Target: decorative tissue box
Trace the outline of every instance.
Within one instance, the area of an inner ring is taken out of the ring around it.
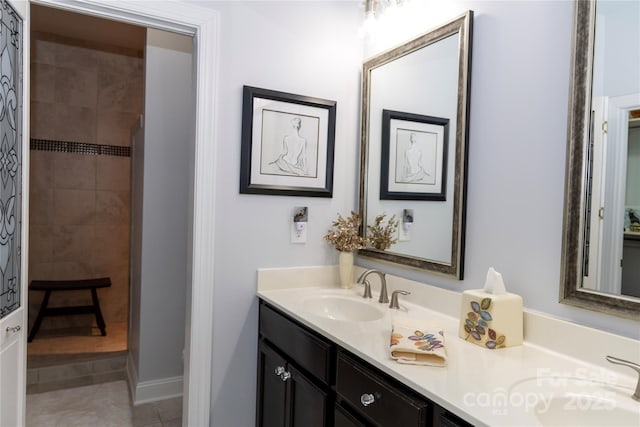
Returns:
[[[505,292],[501,275],[490,267],[484,289],[463,291],[462,298],[459,333],[460,338],[478,345],[492,349],[522,345],[523,338],[523,302],[521,296]]]

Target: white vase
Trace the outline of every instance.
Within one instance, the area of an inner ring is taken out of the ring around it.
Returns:
[[[341,288],[349,289],[353,286],[354,264],[354,257],[353,252],[343,252],[341,251],[339,255],[339,272],[340,284]]]

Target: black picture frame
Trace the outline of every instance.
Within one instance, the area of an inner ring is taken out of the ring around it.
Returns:
[[[241,149],[240,194],[251,194],[320,197],[332,198],[336,113],[337,102],[333,101],[254,87],[243,86],[243,103]]]
[[[405,200],[446,201],[447,156],[449,131],[449,118],[444,118],[383,109],[382,117],[380,187],[380,200]]]

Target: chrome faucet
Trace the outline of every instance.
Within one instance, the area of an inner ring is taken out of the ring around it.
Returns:
[[[372,298],[371,287],[370,283],[368,280],[364,280],[363,282],[364,286],[363,298],[367,298],[370,299]]]
[[[626,360],[617,358],[612,356],[606,356],[605,358],[608,362],[629,367],[634,370],[640,374],[640,365]],[[639,377],[634,394],[632,396],[633,400],[640,401],[640,377]]]
[[[365,280],[369,275],[373,273],[377,274],[380,278],[381,284],[380,295],[378,301],[380,303],[388,303],[389,299],[386,284],[386,280],[385,273],[379,271],[374,269],[369,269],[362,273],[358,279],[357,283],[361,284],[365,283],[365,294],[367,287],[366,283],[369,283]]]
[[[394,309],[400,309],[399,301],[398,299],[398,295],[410,295],[410,292],[402,290],[396,290],[392,292],[391,301],[389,307],[389,308]]]

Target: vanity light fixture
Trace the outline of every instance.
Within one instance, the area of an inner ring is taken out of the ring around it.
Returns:
[[[361,31],[362,35],[371,35],[375,33],[375,29],[378,25],[378,21],[383,16],[391,16],[397,14],[400,7],[410,0],[364,0],[365,6],[365,20]]]

